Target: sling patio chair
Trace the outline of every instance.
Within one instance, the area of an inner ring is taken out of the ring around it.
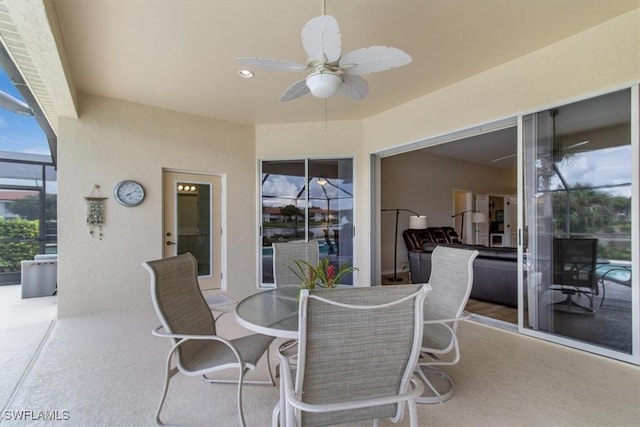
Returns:
[[[167,393],[171,378],[179,372],[187,376],[202,376],[207,382],[236,382],[211,379],[207,375],[221,370],[238,369],[237,390],[237,402],[240,424],[245,427],[245,422],[242,407],[242,388],[245,374],[250,369],[254,369],[261,358],[266,353],[270,379],[266,384],[275,385],[271,371],[269,360],[269,347],[274,338],[257,334],[231,339],[217,335],[215,319],[199,287],[197,279],[197,261],[189,252],[178,256],[142,263],[150,275],[152,303],[162,325],[152,331],[155,336],[171,338],[172,346],[167,357],[164,387],[155,417],[156,424],[163,425],[160,415]]]
[[[453,395],[453,381],[447,373],[437,366],[442,365],[452,365],[458,363],[460,356],[460,351],[456,333],[459,322],[468,318],[462,314],[468,301],[473,281],[473,262],[478,255],[478,250],[471,250],[439,246],[434,249],[432,256],[432,268],[428,283],[432,286],[432,290],[424,305],[424,325],[422,342],[421,357],[417,365],[417,374],[425,383],[424,394],[417,399],[417,403],[442,403]]]
[[[553,304],[554,308],[561,311],[577,314],[595,314],[593,303],[594,296],[598,295],[598,279],[596,271],[597,265],[597,252],[598,240],[587,238],[553,238],[553,283],[549,289],[558,291],[567,296],[562,300]],[[579,304],[574,298],[582,295],[588,299],[589,306]]]
[[[295,272],[297,268],[295,260],[301,260],[315,267],[319,262],[319,247],[317,241],[313,240],[311,241],[291,241],[287,242],[273,243],[273,265],[274,283],[276,287],[291,286],[297,287],[301,285],[301,280]],[[296,356],[296,350],[297,340],[288,340],[281,344],[279,348],[279,352],[289,354],[291,358],[290,362],[294,363]],[[276,368],[276,377],[280,377],[280,364]]]
[[[327,289],[303,290],[300,295],[299,310],[299,341],[298,356],[294,383],[289,357],[280,353],[279,357],[282,365],[281,406],[274,411],[273,424],[277,424],[277,411],[284,406],[286,426],[312,425],[325,426],[373,419],[375,427],[379,419],[388,418],[395,423],[403,418],[405,402],[409,406],[410,426],[418,427],[415,398],[421,394],[423,385],[413,374],[419,356],[423,325],[423,302],[430,289],[429,284],[345,289]]]
[[[319,247],[317,241],[294,241],[278,243],[273,243],[273,264],[274,282],[276,287],[289,286],[300,286],[300,279],[292,269],[297,268],[293,260],[301,260],[317,267],[319,260]]]

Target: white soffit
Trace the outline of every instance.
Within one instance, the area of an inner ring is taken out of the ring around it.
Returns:
[[[68,83],[64,65],[61,58],[66,58],[65,53],[58,50],[62,43],[57,44],[53,34],[61,34],[57,28],[57,18],[49,19],[47,15],[47,10],[43,1],[22,1],[0,0],[0,39],[13,60],[40,106],[52,128],[57,132],[58,116],[78,118],[75,100],[75,91],[72,85]],[[20,31],[26,28],[30,31]]]

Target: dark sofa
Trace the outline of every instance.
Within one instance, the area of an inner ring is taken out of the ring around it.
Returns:
[[[488,247],[476,245],[468,245],[461,243],[454,229],[450,227],[431,227],[424,230],[407,229],[402,233],[408,252],[410,273],[413,283],[423,283],[428,281],[431,270],[431,252],[440,245],[478,250],[479,254],[473,264],[473,285],[470,298],[509,306],[517,307],[517,248]]]

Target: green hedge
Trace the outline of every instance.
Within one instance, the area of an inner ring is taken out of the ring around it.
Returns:
[[[38,237],[39,233],[39,220],[11,219],[8,220],[0,217],[0,272],[11,272],[20,271],[20,261],[25,260],[32,260],[34,255],[38,253],[39,247]],[[23,241],[11,241],[19,239]],[[34,239],[31,241],[24,241],[29,239]]]

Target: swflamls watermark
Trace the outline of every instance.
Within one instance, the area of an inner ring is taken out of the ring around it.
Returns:
[[[67,410],[5,410],[2,415],[2,419],[6,421],[42,421],[46,422],[57,421],[66,421],[70,420],[70,412]]]

